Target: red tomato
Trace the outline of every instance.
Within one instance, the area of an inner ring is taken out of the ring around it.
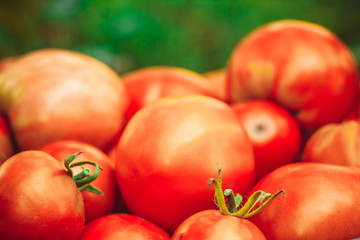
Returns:
[[[222,167],[224,174],[224,186],[242,194],[248,193],[254,182],[254,162],[253,149],[251,143],[232,110],[227,104],[214,98],[198,95],[188,95],[186,96],[175,96],[163,98],[139,110],[129,122],[123,132],[117,149],[116,170],[118,183],[126,205],[131,212],[155,223],[169,232],[173,232],[178,225],[185,219],[198,211],[216,207],[213,201],[213,193],[206,186],[209,176],[217,175],[218,165]]]
[[[155,66],[151,67],[143,68],[126,74],[122,76],[126,88],[130,96],[130,105],[126,113],[126,118],[129,119],[141,108],[158,99],[168,96],[188,94],[200,94],[213,97],[217,97],[216,91],[212,89],[211,85],[206,80],[202,75],[183,68],[164,66]]]
[[[162,229],[154,224],[140,217],[134,215],[128,214],[122,213],[124,214],[112,214],[101,217],[87,224],[84,229],[83,233],[79,240],[116,240],[120,239],[135,240],[169,240],[170,236]]]
[[[1,239],[30,239],[63,239],[65,240],[78,239],[84,227],[84,205],[82,197],[75,183],[59,162],[47,153],[41,151],[29,150],[17,154],[11,157],[0,166],[0,233]]]
[[[264,208],[261,212],[249,219],[258,226],[268,240],[274,239],[279,240],[320,239],[325,240],[330,239],[343,240],[347,240],[360,237],[360,230],[359,226],[360,218],[360,206],[358,202],[360,197],[360,169],[355,167],[349,167],[320,163],[292,163],[275,170],[265,177],[254,187],[253,191],[260,190],[267,192],[274,193],[280,188],[284,189],[286,195],[283,199],[279,198],[273,199],[269,206]]]
[[[360,167],[360,122],[351,120],[336,124],[328,124],[318,129],[308,140],[305,145],[302,157],[302,162],[318,162],[334,164]]]
[[[0,109],[7,115],[17,143],[20,150],[37,149],[53,141],[68,139],[73,139],[89,143],[103,150],[108,146],[119,133],[124,125],[124,113],[128,101],[125,88],[117,73],[103,63],[83,54],[71,51],[59,49],[40,49],[26,54],[20,57],[3,71],[0,80]]]
[[[231,105],[241,123],[244,127],[250,139],[254,146],[254,150],[256,169],[256,182],[273,170],[283,165],[296,161],[301,149],[301,134],[300,129],[295,119],[284,109],[278,105],[265,100],[254,100]]]
[[[87,161],[96,162],[103,168],[98,177],[93,183],[93,185],[101,190],[105,195],[101,195],[86,191],[81,191],[85,206],[85,220],[88,222],[101,216],[108,214],[113,211],[116,203],[116,196],[117,198],[118,204],[122,205],[122,202],[120,198],[117,194],[118,193],[113,163],[108,156],[99,149],[94,146],[83,142],[71,140],[64,140],[55,142],[49,144],[40,149],[41,150],[48,153],[58,160],[63,163],[66,158],[72,154],[79,152],[84,152],[75,158],[74,162]],[[74,169],[74,174],[80,173],[83,167],[79,166]],[[93,172],[96,166],[89,165],[85,166]]]
[[[9,127],[7,122],[3,116],[4,115],[0,115],[0,165],[8,158],[13,155],[15,151],[12,140],[9,130]]]
[[[204,73],[203,76],[208,79],[210,83],[214,89],[218,94],[219,98],[220,99],[225,101],[226,99],[226,93],[225,89],[226,79],[226,69],[222,68],[221,69],[215,70],[208,72]]]
[[[309,22],[290,20],[283,20],[270,23],[260,27],[241,40],[234,49],[227,67],[227,96],[231,103],[242,101],[248,99],[270,99],[289,109],[294,115],[302,126],[310,131],[332,122],[339,122],[355,108],[359,101],[360,92],[357,65],[356,61],[348,47],[336,36],[326,28]]]
[[[266,239],[264,235],[258,227],[248,220],[232,216],[223,215],[220,211],[212,209],[210,210],[205,210],[197,213],[191,216],[178,226],[171,239],[174,240],[179,240],[183,239],[192,240],[208,240],[212,239],[231,240],[257,240]]]

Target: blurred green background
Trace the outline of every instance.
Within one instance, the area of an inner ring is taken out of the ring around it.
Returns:
[[[299,0],[295,1],[287,0],[237,0],[229,1],[211,0],[185,1],[175,0],[171,1],[141,0],[124,1],[114,0],[0,0],[0,58],[20,55],[35,49],[50,47],[70,49],[82,52],[92,56],[104,62],[121,74],[143,67],[158,65],[168,65],[186,68],[201,73],[225,67],[230,54],[232,50],[242,37],[258,26],[271,21],[281,19],[300,19],[316,23],[325,26],[339,36],[352,50],[358,62],[360,62],[360,0],[354,0],[323,1],[317,0]]]

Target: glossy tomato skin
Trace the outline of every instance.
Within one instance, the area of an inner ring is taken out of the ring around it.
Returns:
[[[115,204],[119,205],[123,205],[122,201],[119,195],[115,177],[114,167],[113,163],[107,155],[95,146],[80,141],[70,140],[64,140],[60,141],[57,141],[44,146],[40,150],[47,152],[63,164],[64,160],[71,155],[79,152],[83,152],[82,154],[78,155],[73,162],[86,161],[97,162],[102,168],[97,179],[91,183],[93,185],[101,190],[105,195],[101,195],[85,191],[81,191],[85,206],[85,221],[88,222],[102,216],[110,213],[114,210]],[[95,167],[91,165],[86,165],[74,168],[74,174],[80,173],[83,167],[89,168],[93,174]]]
[[[185,96],[175,96],[163,98],[139,110],[129,122],[124,131],[117,148],[116,171],[118,184],[126,205],[131,212],[155,223],[170,233],[186,218],[198,211],[216,207],[213,201],[214,192],[206,187],[209,178],[217,176],[219,164],[222,169],[224,177],[223,181],[224,187],[232,189],[236,192],[246,194],[254,184],[254,162],[253,149],[251,143],[232,110],[228,105],[221,101],[213,98],[199,95],[187,95]]]
[[[205,210],[197,213],[191,216],[178,226],[171,239],[172,240],[179,240],[183,239],[190,240],[210,240],[214,239],[231,240],[266,240],[265,236],[257,226],[248,220],[232,216],[223,215],[220,211],[213,209],[209,210]]]
[[[355,108],[359,101],[359,79],[356,61],[348,47],[336,36],[326,28],[309,22],[294,20],[279,20],[259,27],[242,39],[234,49],[227,67],[227,91],[228,101],[232,103],[250,99],[270,99],[289,109],[303,127],[310,131],[329,123],[341,121],[346,116]]]
[[[274,239],[279,240],[292,239],[296,240],[303,239],[317,239],[328,240],[332,239],[343,240],[353,239],[360,236],[359,222],[360,220],[360,208],[358,201],[360,194],[360,169],[355,167],[349,167],[320,163],[292,163],[275,170],[265,177],[254,187],[253,192],[260,189],[266,192],[273,193],[280,189],[284,189],[285,193],[285,198],[276,198],[258,214],[248,219],[259,227],[268,240]]]
[[[251,100],[232,105],[232,108],[235,112],[239,120],[245,129],[250,139],[254,146],[254,150],[256,170],[256,182],[273,170],[286,164],[297,161],[297,159],[301,149],[302,139],[300,127],[293,116],[280,106],[267,100]]]
[[[333,124],[328,124],[320,128],[312,134],[306,143],[302,156],[302,162],[319,162],[340,165],[360,167],[360,122],[353,120],[349,120],[341,123]]]
[[[111,214],[103,216],[87,224],[84,229],[83,233],[79,240],[116,240],[120,239],[139,240],[169,240],[170,236],[162,229],[154,224],[140,217],[131,214],[121,213],[116,214]]]
[[[206,81],[206,78],[199,74],[190,70],[178,67],[164,66],[154,66],[150,67],[142,68],[128,73],[122,76],[125,87],[129,95],[130,102],[126,112],[126,119],[130,119],[139,109],[163,97],[169,96],[189,94],[200,94],[213,97],[218,97],[217,92],[213,89],[209,82]]]
[[[13,239],[35,239],[51,239],[76,240],[80,236],[83,229],[85,220],[83,199],[74,182],[59,162],[48,154],[41,151],[29,150],[17,154],[8,159],[4,164],[0,166],[0,235],[2,240]]]
[[[61,49],[40,49],[32,51],[21,56],[4,70],[0,79],[0,108],[6,115],[13,131],[18,146],[20,150],[38,149],[47,144],[54,141],[68,139],[73,139],[89,143],[103,150],[114,140],[125,123],[124,114],[128,101],[127,95],[123,83],[116,72],[103,63],[89,56],[78,52]]]

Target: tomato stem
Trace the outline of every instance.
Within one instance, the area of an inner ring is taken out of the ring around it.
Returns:
[[[81,161],[73,163],[72,162],[78,155],[82,154],[82,152],[78,152],[78,153],[73,154],[68,157],[64,160],[64,165],[68,173],[72,178],[80,191],[84,191],[83,190],[98,194],[103,195],[102,191],[91,184],[94,180],[96,180],[99,174],[102,169],[96,162],[86,161]],[[95,166],[95,170],[93,174],[91,174],[91,172],[88,168],[84,168],[80,173],[74,176],[74,174],[72,170],[73,167],[86,165],[88,164],[93,165]]]
[[[208,182],[208,188],[215,191],[215,195],[214,197],[215,203],[223,214],[243,218],[247,218],[255,215],[261,211],[266,206],[276,197],[281,193],[283,193],[283,198],[285,195],[285,191],[282,189],[278,191],[274,194],[267,193],[260,190],[253,193],[246,202],[243,206],[241,206],[243,198],[240,194],[234,194],[231,189],[226,189],[223,193],[222,188],[222,184],[221,169],[219,165],[218,175],[218,179],[210,178]],[[214,188],[210,188],[210,184],[213,184]],[[227,197],[227,205],[226,203],[224,195]],[[260,203],[260,206],[257,204]]]

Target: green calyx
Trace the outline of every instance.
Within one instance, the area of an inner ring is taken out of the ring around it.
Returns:
[[[283,193],[283,199],[285,196],[285,192],[283,189],[278,191],[274,194],[267,193],[260,190],[253,193],[248,199],[245,204],[242,204],[244,198],[239,194],[234,194],[231,189],[226,189],[223,193],[222,186],[221,169],[219,166],[218,175],[218,179],[210,178],[208,182],[208,188],[215,191],[215,195],[214,199],[216,204],[221,212],[226,215],[239,217],[242,218],[248,218],[253,216],[260,212],[266,206],[276,197],[281,193]],[[213,184],[214,188],[210,188],[210,184]],[[226,205],[225,195],[227,199],[227,203]]]
[[[96,162],[87,161],[83,161],[72,163],[72,162],[78,155],[82,154],[82,152],[78,152],[78,153],[73,154],[68,157],[64,160],[64,165],[68,173],[72,178],[80,191],[84,191],[83,190],[97,194],[103,195],[103,192],[99,189],[93,185],[91,183],[95,180],[96,180],[99,174],[102,169]],[[95,166],[95,170],[93,174],[91,174],[91,171],[87,168],[83,168],[83,170],[79,173],[75,175],[74,174],[72,170],[73,167],[86,165],[88,164],[93,165]]]

